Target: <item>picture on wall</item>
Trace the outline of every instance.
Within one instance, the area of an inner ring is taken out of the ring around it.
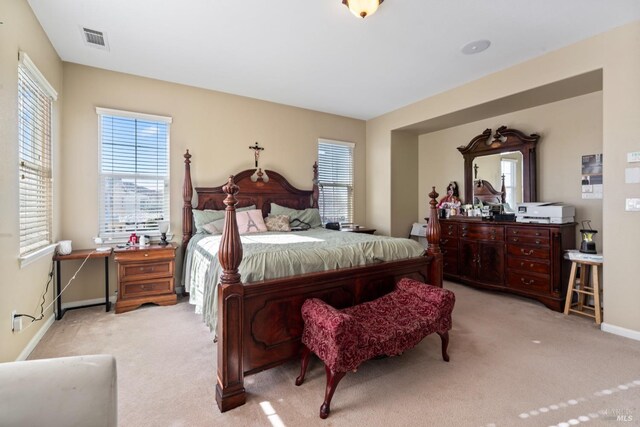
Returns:
[[[603,172],[602,154],[595,154],[591,155],[583,155],[582,158],[582,199],[602,199],[603,191],[603,179],[602,170]]]

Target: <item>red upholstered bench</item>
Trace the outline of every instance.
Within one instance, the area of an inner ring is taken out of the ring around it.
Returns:
[[[442,342],[442,356],[445,361],[450,361],[447,353],[448,333],[452,325],[451,315],[455,301],[455,295],[450,291],[429,285],[404,277],[398,282],[394,291],[376,300],[341,310],[336,309],[318,299],[309,299],[302,305],[302,316],[304,321],[302,362],[300,376],[295,380],[298,386],[303,383],[309,360],[310,353],[314,352],[325,364],[326,376],[326,385],[325,398],[320,410],[320,417],[324,419],[329,415],[332,396],[339,382],[348,371],[354,370],[363,362],[377,356],[393,356],[398,355],[418,344],[423,338],[432,333],[438,333]]]

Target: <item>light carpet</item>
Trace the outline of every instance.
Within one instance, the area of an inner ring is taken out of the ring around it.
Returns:
[[[440,359],[440,337],[432,335],[401,356],[365,362],[356,373],[348,373],[336,389],[327,421],[318,417],[325,386],[324,368],[317,358],[312,359],[304,385],[297,387],[293,384],[299,372],[299,362],[295,361],[245,378],[247,401],[245,405],[223,414],[219,412],[215,403],[216,362],[215,349],[210,333],[186,301],[168,307],[146,306],[124,314],[106,313],[99,307],[70,311],[53,325],[31,355],[30,359],[101,353],[113,354],[117,359],[119,415],[120,426],[436,426],[568,426],[572,425],[607,426],[640,425],[640,342],[601,332],[590,319],[556,313],[535,302],[508,295],[481,291],[445,281],[445,287],[455,292],[457,300],[453,315],[454,325],[450,333],[449,364]]]

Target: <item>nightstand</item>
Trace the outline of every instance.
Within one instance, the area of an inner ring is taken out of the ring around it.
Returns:
[[[341,228],[341,231],[368,234],[374,234],[376,230],[376,229],[359,226],[360,227],[345,227]]]
[[[155,245],[141,247],[115,248],[114,253],[114,259],[118,266],[118,292],[115,310],[116,314],[133,310],[146,303],[153,303],[159,305],[174,305],[177,300],[174,285],[175,257],[176,245],[169,244],[165,246]]]

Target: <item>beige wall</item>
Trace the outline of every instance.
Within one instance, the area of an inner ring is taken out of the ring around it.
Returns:
[[[418,207],[418,197],[411,198],[403,197],[404,194],[409,193],[417,194],[419,188],[417,179],[419,162],[418,161],[418,139],[417,135],[405,132],[395,131],[393,137],[393,141],[391,153],[391,181],[391,203],[393,211],[393,216],[398,220],[393,223],[394,228],[392,234],[400,236],[407,237],[410,233],[412,223],[415,222],[415,213]]]
[[[388,232],[395,221],[388,203],[391,184],[389,177],[391,168],[388,154],[391,150],[393,130],[456,112],[596,70],[603,69],[603,116],[604,191],[602,227],[604,236],[601,247],[605,253],[604,280],[605,328],[630,331],[640,333],[640,289],[637,285],[637,279],[630,270],[640,255],[640,240],[639,213],[624,212],[624,198],[640,196],[640,184],[625,184],[623,170],[626,165],[626,152],[640,150],[637,136],[640,129],[640,98],[634,94],[640,93],[640,55],[629,54],[640,50],[640,22],[635,22],[509,68],[379,117],[367,122],[367,198],[368,225]],[[438,184],[442,189],[448,178],[443,178]],[[550,192],[539,197],[554,197]],[[407,193],[406,197],[416,197]]]
[[[602,91],[581,96],[443,130],[422,135],[419,139],[419,191],[418,218],[426,217],[428,200],[426,194],[432,185],[437,185],[437,189],[442,195],[449,181],[458,181],[460,189],[460,195],[464,195],[463,157],[456,148],[467,145],[472,138],[480,134],[487,128],[496,129],[503,125],[520,130],[527,134],[536,133],[541,135],[537,148],[538,174],[538,201],[563,202],[576,207],[576,222],[591,219],[592,227],[600,231],[596,236],[597,247],[601,250],[603,233],[602,222],[602,200],[582,200],[581,195],[581,155],[602,153]],[[480,166],[479,177],[486,178],[482,172],[485,168]],[[577,232],[576,245],[581,238]]]
[[[17,82],[18,50],[25,51],[59,94],[58,100],[53,107],[52,151],[54,186],[54,240],[58,236],[60,212],[59,196],[60,192],[59,178],[60,174],[60,131],[61,115],[60,110],[62,87],[62,63],[32,12],[26,0],[4,1],[0,2],[0,19],[4,22],[0,26],[0,216],[0,270],[3,276],[0,285],[0,362],[15,360],[31,340],[52,316],[52,309],[46,310],[44,319],[19,333],[12,333],[10,319],[12,310],[38,316],[41,297],[44,292],[51,263],[51,257],[43,257],[21,269],[18,262],[19,245],[18,189]],[[53,292],[51,286],[46,297],[46,305],[51,302]]]
[[[181,242],[182,189],[184,165],[183,154],[187,148],[193,156],[191,168],[194,187],[221,185],[230,174],[253,167],[253,152],[247,148],[257,140],[265,148],[260,157],[261,167],[278,171],[299,188],[310,189],[312,185],[312,166],[317,158],[317,138],[355,142],[355,221],[365,225],[365,122],[357,120],[206,90],[72,64],[64,63],[65,101],[63,107],[65,118],[63,125],[62,186],[65,190],[62,199],[63,216],[61,237],[74,241],[74,247],[90,247],[98,226],[98,119],[94,107],[102,107],[169,116],[173,118],[170,136],[171,212],[171,231],[177,234],[173,241]],[[88,263],[69,290],[65,300],[82,300],[98,298],[102,295],[102,264],[98,262]],[[69,262],[63,277],[63,283],[78,265]],[[115,269],[112,264],[111,292],[115,292]]]

